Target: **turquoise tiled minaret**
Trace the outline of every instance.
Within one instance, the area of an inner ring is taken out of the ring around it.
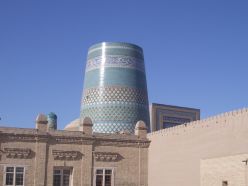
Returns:
[[[142,48],[136,45],[127,43],[111,42],[104,42],[102,43],[96,44],[89,48],[85,74],[84,86],[81,109],[81,119],[87,116],[91,118],[93,122],[93,132],[110,133],[125,131],[133,133],[137,121],[142,120],[147,124],[149,130],[149,115],[148,100],[145,70],[143,52]]]

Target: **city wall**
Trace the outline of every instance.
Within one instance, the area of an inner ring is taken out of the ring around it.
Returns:
[[[247,175],[247,169],[245,161],[248,157],[248,109],[242,109],[232,112],[226,113],[213,117],[198,121],[187,123],[183,125],[154,132],[149,134],[148,137],[151,141],[149,149],[148,176],[148,182],[150,186],[198,186],[200,185],[205,186],[209,185],[214,186],[221,185],[227,181],[228,186],[242,186],[246,184],[248,176]]]

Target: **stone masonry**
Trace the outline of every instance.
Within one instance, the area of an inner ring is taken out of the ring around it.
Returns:
[[[7,128],[3,127],[0,128],[0,185],[4,185],[5,178],[4,173],[4,167],[16,165],[24,167],[25,171],[25,186],[53,186],[53,170],[57,167],[64,167],[72,169],[71,185],[80,186],[89,186],[94,185],[94,169],[98,167],[111,167],[114,171],[114,184],[120,186],[133,186],[140,185],[147,186],[148,156],[148,149],[150,141],[146,137],[146,133],[135,131],[137,135],[131,134],[108,134],[92,133],[92,124],[90,119],[86,119],[82,125],[82,131],[71,131],[49,130],[47,126],[47,121],[45,115],[39,115],[36,120],[36,129]],[[138,128],[135,130],[145,130]]]
[[[247,175],[248,143],[248,109],[243,109],[235,111],[222,114],[202,120],[188,123],[174,127],[158,131],[148,134],[148,138],[152,141],[149,148],[148,178],[148,182],[150,186],[220,186],[244,186],[248,185]]]

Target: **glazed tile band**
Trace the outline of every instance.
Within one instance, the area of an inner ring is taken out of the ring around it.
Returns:
[[[146,79],[143,51],[141,47],[132,44],[126,43],[103,42],[92,46],[89,49],[85,72],[84,87],[81,105],[81,112],[80,116],[82,120],[85,117],[90,117],[93,122],[93,131],[103,133],[113,133],[123,131],[127,131],[133,134],[136,122],[140,120],[144,121],[147,125],[148,131],[150,127],[149,120],[149,112]]]

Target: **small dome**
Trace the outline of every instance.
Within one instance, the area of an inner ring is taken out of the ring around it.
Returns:
[[[92,121],[90,117],[85,117],[83,120],[83,127],[84,125],[87,126],[93,126],[93,125]]]
[[[137,130],[142,130],[143,128],[143,130],[146,129],[147,129],[145,122],[140,120],[140,121],[137,122],[135,128]]]
[[[43,114],[39,113],[41,114],[38,114],[37,118],[36,116],[36,122],[42,123],[47,122],[47,116]]]
[[[74,120],[68,124],[66,126],[64,129],[64,130],[73,131],[78,131],[79,129],[80,119],[78,118]]]
[[[47,118],[52,118],[53,120],[57,120],[57,116],[54,112],[50,112],[47,116],[49,117]]]

